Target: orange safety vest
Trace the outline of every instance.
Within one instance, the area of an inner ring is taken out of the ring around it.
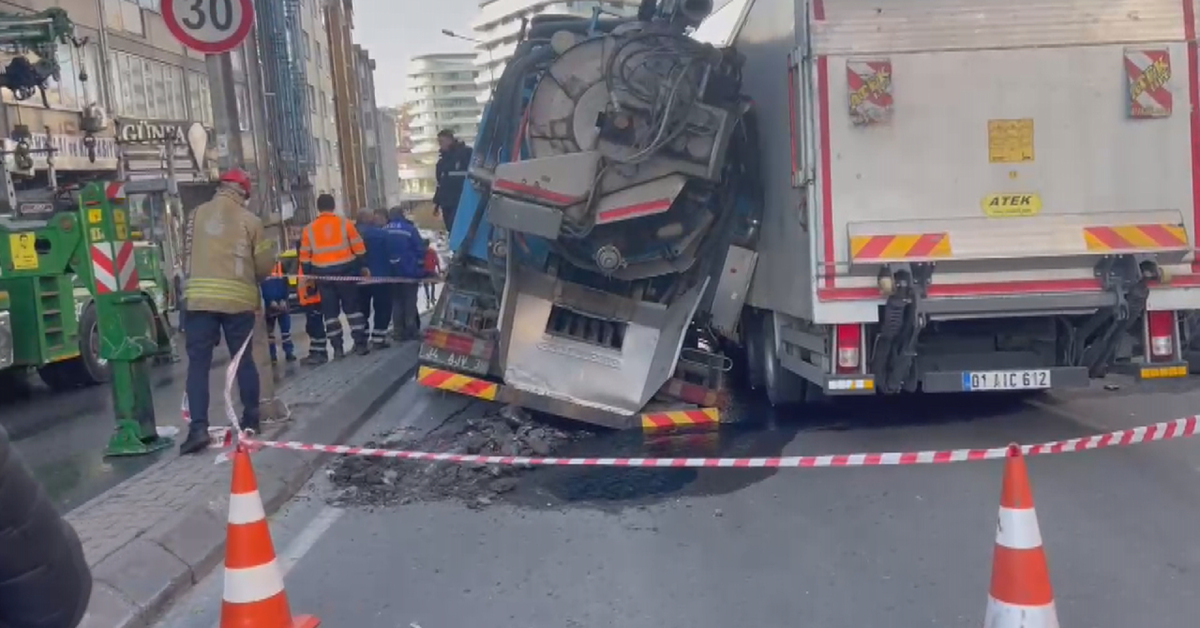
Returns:
[[[302,266],[297,269],[298,282],[297,283],[297,297],[299,305],[303,307],[313,305],[319,304],[321,300],[319,292],[314,282],[308,282],[304,281],[303,267]]]
[[[322,213],[303,230],[298,258],[301,265],[307,263],[316,268],[327,268],[345,265],[354,261],[356,257],[365,255],[365,248],[362,238],[353,223],[346,219],[331,213]]]

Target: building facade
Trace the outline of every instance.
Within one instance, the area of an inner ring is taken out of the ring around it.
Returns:
[[[483,106],[476,97],[479,88],[476,83],[478,71],[474,66],[476,55],[472,53],[446,53],[417,56],[411,59],[407,71],[407,110],[410,116],[408,130],[412,141],[411,162],[408,167],[401,170],[402,188],[405,194],[417,197],[431,198],[436,188],[435,168],[438,157],[437,134],[443,130],[452,130],[457,138],[469,145],[473,145]]]
[[[174,208],[186,210],[197,199],[207,199],[220,167],[244,166],[255,183],[256,210],[271,211],[272,183],[267,173],[266,147],[259,129],[266,115],[254,105],[262,100],[261,84],[256,80],[257,42],[253,35],[231,54],[212,59],[187,50],[169,34],[162,16],[160,0],[18,0],[7,2],[4,12],[13,16],[54,7],[63,9],[76,26],[76,36],[87,40],[84,46],[59,45],[56,54],[63,78],[48,85],[45,106],[38,95],[18,102],[10,90],[3,90],[0,120],[6,149],[54,147],[54,171],[59,185],[98,179],[122,178],[129,182],[130,225],[133,234],[150,239],[165,237],[171,199],[182,199]],[[32,191],[47,189],[50,181],[47,154],[41,153],[15,172],[14,188]],[[8,46],[0,56],[0,64],[7,65],[16,52]],[[18,166],[12,154],[5,157],[10,170]],[[171,181],[177,184],[178,196],[170,195]]]
[[[381,207],[390,208],[399,205],[401,198],[401,194],[399,170],[399,148],[397,130],[398,123],[395,109],[387,108],[381,108],[378,113],[379,153],[380,157],[381,179],[383,191],[383,202]]]
[[[318,194],[328,193],[334,197],[338,207],[344,207],[346,202],[342,177],[342,167],[339,152],[338,127],[334,96],[334,87],[329,39],[323,5],[324,0],[300,0],[303,7],[301,14],[302,31],[299,38],[303,52],[306,66],[305,98],[309,105],[312,152],[314,156],[313,170],[314,192]]]
[[[334,106],[337,123],[337,151],[340,162],[343,187],[343,203],[339,206],[349,213],[368,207],[367,180],[364,160],[363,113],[358,82],[358,66],[352,38],[353,24],[353,0],[327,0],[324,9],[329,44]]]
[[[480,0],[479,12],[470,25],[476,39],[480,41],[475,59],[478,70],[478,96],[481,102],[486,102],[508,61],[514,53],[521,31],[523,20],[543,13],[592,17],[597,9],[607,16],[629,16],[636,15],[641,0]]]
[[[362,127],[363,147],[362,156],[365,176],[367,208],[378,209],[386,207],[385,202],[384,180],[378,110],[376,101],[374,75],[376,64],[365,49],[356,44],[353,48],[355,57],[361,114],[360,119]]]

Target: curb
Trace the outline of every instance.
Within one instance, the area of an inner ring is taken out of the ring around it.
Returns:
[[[221,564],[225,540],[228,499],[227,490],[205,502],[194,505],[135,539],[92,567],[93,585],[91,600],[79,628],[146,628],[167,610],[174,600],[188,591]],[[408,381],[416,370],[416,350],[402,348],[395,357],[362,377],[355,385],[310,411],[317,418],[292,430],[290,425],[279,434],[312,442],[339,443],[350,437]],[[254,454],[254,464],[261,497],[268,516],[276,512],[294,496],[329,456],[306,456],[283,450],[262,450]],[[351,416],[351,421],[332,421],[328,419]]]

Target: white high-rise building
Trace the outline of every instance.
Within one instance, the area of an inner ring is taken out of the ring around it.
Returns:
[[[470,25],[479,44],[475,62],[478,68],[479,97],[482,102],[486,102],[507,61],[512,57],[521,31],[522,19],[545,13],[560,15],[573,15],[583,17],[592,17],[598,8],[602,12],[601,17],[628,16],[636,15],[641,0],[480,0],[479,12]]]
[[[435,168],[438,157],[437,134],[443,130],[452,130],[457,138],[469,146],[473,145],[482,108],[476,97],[477,93],[475,59],[474,53],[445,53],[421,55],[411,59],[407,71],[407,91],[408,111],[411,116],[410,127],[413,146],[411,167],[401,169],[402,191],[406,196],[431,197],[436,189]]]

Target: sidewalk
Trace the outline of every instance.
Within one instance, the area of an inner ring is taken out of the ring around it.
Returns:
[[[171,601],[221,563],[228,499],[228,466],[214,464],[217,450],[189,458],[173,455],[69,513],[67,518],[80,535],[94,579],[92,598],[82,626],[88,628],[129,628],[148,625]],[[342,442],[410,377],[416,365],[417,343],[407,343],[363,357],[349,357],[318,368],[303,370],[281,383],[276,395],[292,409],[291,421],[267,426],[264,435],[328,443]],[[270,514],[288,500],[318,468],[321,458],[276,450],[255,453],[255,465],[264,506]]]

